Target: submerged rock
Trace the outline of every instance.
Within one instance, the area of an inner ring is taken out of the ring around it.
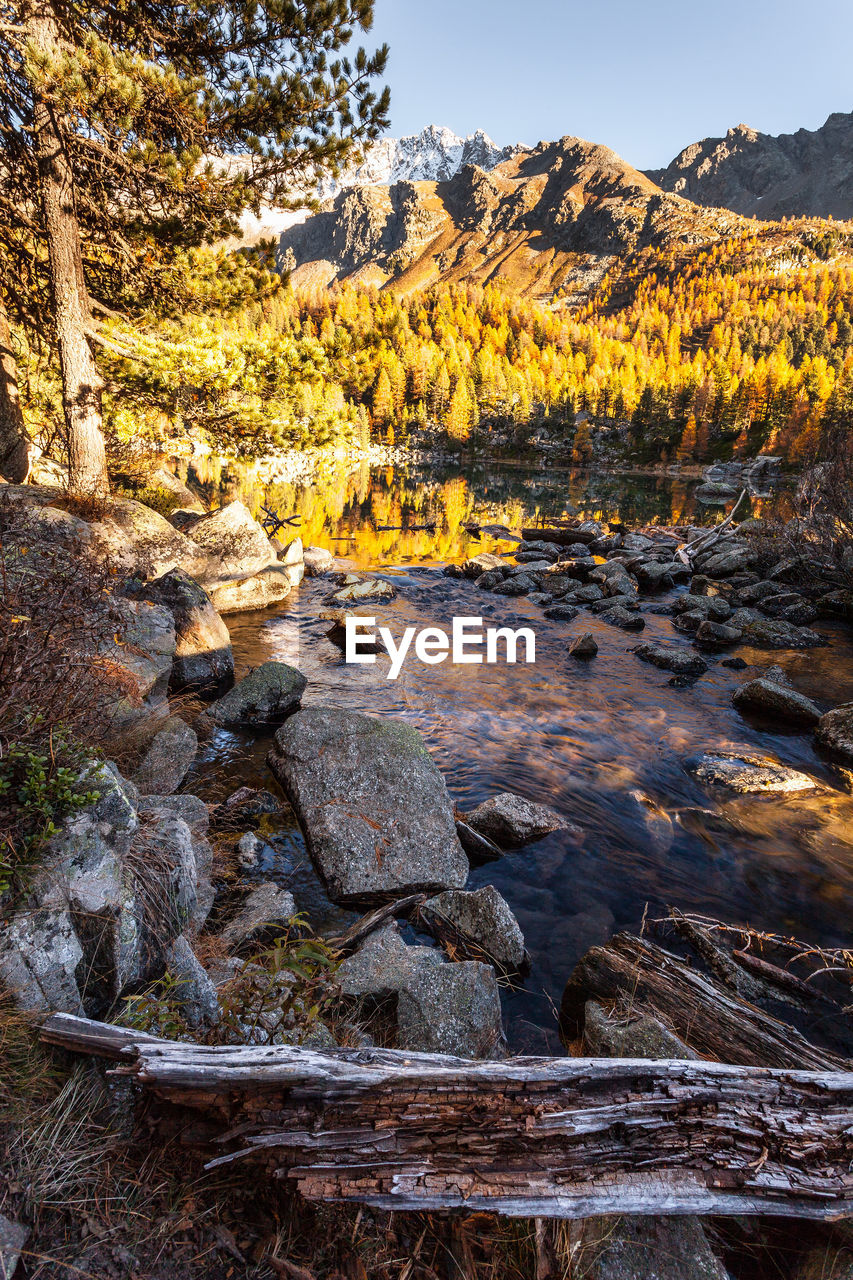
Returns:
[[[265,816],[279,814],[282,810],[282,802],[266,790],[247,787],[241,787],[223,802],[212,809],[210,813],[210,822],[216,829],[233,831],[242,830],[246,825],[257,821]]]
[[[374,718],[335,708],[316,706],[299,711],[279,730],[267,761],[296,812],[311,856],[334,902],[355,904],[397,897],[411,892],[463,887],[469,865],[456,832],[453,809],[443,780],[418,732],[399,720]]]
[[[596,656],[599,650],[596,641],[591,633],[585,633],[575,637],[570,642],[568,648],[568,653],[573,657],[586,659]]]
[[[280,662],[271,661],[262,664],[240,681],[226,694],[210,706],[206,713],[218,726],[255,726],[280,724],[299,707],[307,682],[305,677],[295,668]]]
[[[814,789],[817,785],[815,780],[800,772],[781,765],[769,758],[743,754],[720,752],[716,753],[706,753],[686,762],[685,768],[701,783],[743,794],[767,792],[794,793]]]
[[[760,678],[749,681],[734,692],[732,699],[733,705],[742,710],[756,711],[771,718],[807,725],[815,725],[821,717],[821,712],[811,700],[787,686],[766,678]]]
[[[707,664],[699,656],[684,649],[671,648],[656,644],[643,644],[632,650],[641,660],[662,669],[671,671],[679,675],[696,676],[703,674],[708,670]]]
[[[843,704],[827,713],[820,718],[815,734],[818,744],[840,758],[848,765],[853,765],[853,702]]]
[[[467,822],[473,829],[504,848],[515,848],[536,841],[557,830],[577,830],[573,825],[549,807],[532,801],[510,792],[504,792],[485,801],[467,815]]]
[[[423,915],[440,936],[449,934],[455,948],[460,948],[465,955],[489,961],[501,972],[512,973],[522,969],[526,961],[524,938],[518,922],[501,894],[490,884],[476,891],[449,890],[428,900],[421,909]]]

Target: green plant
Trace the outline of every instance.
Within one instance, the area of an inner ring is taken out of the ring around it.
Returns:
[[[18,741],[11,742],[0,760],[0,894],[7,891],[22,868],[32,863],[45,843],[58,831],[60,823],[70,814],[97,802],[101,793],[86,787],[86,776],[92,764],[91,754],[61,731],[50,733],[48,749],[44,750]]]

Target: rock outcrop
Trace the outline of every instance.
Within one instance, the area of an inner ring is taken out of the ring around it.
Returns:
[[[224,695],[210,706],[205,714],[216,724],[224,727],[276,725],[280,724],[299,707],[307,682],[305,677],[296,669],[284,663],[272,661],[261,664],[252,671]]]

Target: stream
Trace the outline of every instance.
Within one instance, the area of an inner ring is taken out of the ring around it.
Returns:
[[[527,599],[496,596],[441,574],[442,565],[482,550],[508,550],[507,541],[472,539],[463,526],[469,520],[517,525],[567,512],[635,525],[682,520],[713,522],[724,508],[701,508],[692,495],[694,483],[668,477],[584,475],[489,463],[442,473],[441,468],[337,471],[311,486],[258,487],[250,470],[192,476],[227,498],[240,497],[257,513],[263,501],[284,516],[298,515],[304,543],[325,546],[351,566],[394,579],[398,598],[378,609],[399,635],[405,625],[450,627],[453,616],[482,616],[486,625],[532,626],[536,634],[536,665],[461,666],[405,663],[398,681],[387,680],[388,658],[382,654],[375,665],[347,666],[319,616],[336,585],[331,577],[307,579],[277,609],[228,616],[238,675],[271,658],[293,664],[309,679],[303,705],[323,703],[406,720],[421,733],[462,810],[506,789],[552,806],[583,830],[581,837],[563,831],[472,871],[469,888],[493,882],[517,916],[533,960],[523,988],[503,992],[509,1044],[513,1052],[560,1052],[555,1013],[566,978],[585,950],[674,906],[828,945],[847,946],[853,886],[853,800],[805,732],[784,731],[734,710],[730,695],[745,679],[778,662],[796,687],[824,708],[853,699],[853,635],[842,623],[818,623],[831,645],[805,652],[735,649],[751,669],[737,672],[720,664],[727,654],[708,656],[709,671],[690,688],[669,686],[669,674],[641,662],[629,651],[639,640],[585,612],[573,623],[550,622]],[[683,769],[689,755],[713,748],[751,750],[811,774],[829,789],[815,797],[779,795],[721,798],[705,789]],[[264,761],[270,738],[219,729],[203,746],[185,788],[209,801],[221,800],[240,785],[274,786]],[[283,820],[259,873],[286,885],[319,932],[334,932],[356,917],[330,903],[314,873],[295,819]],[[687,641],[646,602],[643,641]],[[565,652],[568,635],[592,631],[600,651],[591,662],[578,662]],[[380,530],[380,525],[432,524],[436,530]],[[753,503],[757,515],[784,496]]]

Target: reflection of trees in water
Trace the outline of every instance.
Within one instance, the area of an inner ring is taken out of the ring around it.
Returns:
[[[492,541],[471,539],[463,527],[469,523],[498,523],[514,528],[576,514],[584,518],[623,522],[630,527],[656,523],[712,523],[726,513],[726,506],[703,508],[693,496],[698,482],[674,476],[613,474],[571,470],[542,470],[482,460],[463,467],[454,464],[372,469],[366,465],[331,468],[310,484],[281,483],[261,485],[254,465],[212,458],[193,466],[206,489],[229,499],[240,498],[256,516],[264,503],[283,517],[299,515],[299,532],[306,545],[328,546],[336,554],[352,556],[362,565],[408,561],[457,559],[492,546]],[[754,500],[753,514],[770,514],[768,501]],[[435,524],[435,532],[414,527]]]

